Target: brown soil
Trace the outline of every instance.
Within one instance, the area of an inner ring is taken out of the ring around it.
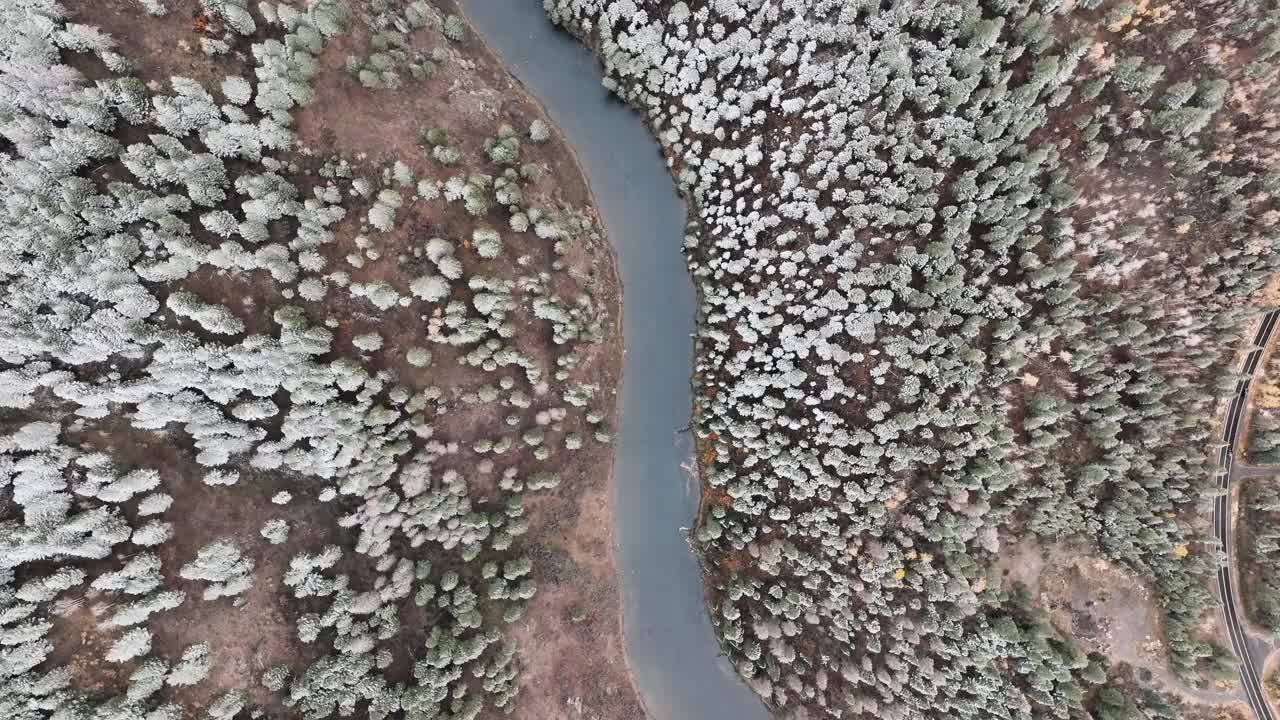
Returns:
[[[1144,672],[1188,704],[1218,704],[1232,701],[1239,690],[1238,682],[1231,680],[1220,681],[1207,688],[1190,687],[1176,678],[1168,669],[1162,614],[1157,603],[1158,597],[1142,580],[1124,569],[1099,557],[1088,548],[1067,543],[1044,546],[1028,539],[1006,549],[997,565],[1006,588],[1021,584],[1030,593],[1033,604],[1048,612],[1051,621],[1060,632],[1077,642],[1086,650],[1103,654],[1113,666],[1129,666]],[[1208,638],[1226,637],[1215,616],[1206,615],[1206,626],[1199,629]]]
[[[613,545],[607,475],[583,479],[576,496],[565,495],[532,504],[530,509],[536,521],[529,534],[535,539],[534,574],[543,581],[524,619],[513,632],[524,667],[520,711],[531,717],[545,718],[567,716],[604,720],[645,718],[625,665],[620,622],[621,607],[611,549]]]
[[[72,18],[95,25],[115,39],[117,49],[134,61],[134,74],[149,85],[168,91],[168,79],[175,76],[187,77],[199,82],[216,97],[220,97],[220,82],[226,74],[240,74],[250,78],[244,63],[247,58],[246,43],[217,58],[210,58],[201,50],[201,37],[220,37],[220,26],[208,22],[198,0],[164,0],[169,12],[159,18],[145,14],[137,0],[67,0],[61,3]]]
[[[187,708],[202,707],[229,689],[245,689],[252,703],[270,709],[277,716],[288,713],[258,681],[265,668],[283,663],[300,672],[320,654],[317,647],[299,643],[291,615],[297,611],[281,581],[290,556],[341,540],[331,509],[299,493],[289,505],[274,505],[268,498],[287,484],[269,475],[244,473],[237,485],[212,487],[200,481],[205,469],[195,464],[176,436],[166,432],[137,431],[119,419],[107,422],[80,438],[87,447],[110,451],[121,466],[155,467],[162,475],[161,489],[176,500],[161,518],[175,526],[174,538],[154,550],[161,560],[165,588],[182,590],[188,595],[180,607],[153,615],[146,625],[154,634],[152,654],[175,661],[188,645],[204,641],[210,646],[211,668],[207,680],[172,692],[173,699]],[[177,571],[205,545],[219,539],[234,540],[244,556],[255,560],[254,586],[239,598],[221,598],[207,603],[200,598],[205,584],[180,578]],[[78,683],[97,690],[108,684],[105,680],[125,681],[137,664],[114,665],[99,660],[118,633],[93,627],[93,617],[80,608],[60,620],[54,631],[65,623],[64,633],[80,632],[81,647],[74,650],[73,668]],[[290,528],[287,542],[272,546],[258,533],[264,522],[275,517],[288,521]],[[88,608],[102,607],[90,590],[83,605]],[[115,567],[127,557],[105,561]]]
[[[565,482],[550,495],[536,495],[525,501],[531,528],[525,538],[540,589],[514,630],[523,672],[518,711],[538,718],[573,713],[586,718],[640,718],[645,716],[625,663],[609,504],[613,445],[589,442],[573,456],[572,465],[560,470]],[[482,152],[484,142],[503,121],[522,131],[534,117],[551,121],[532,97],[516,83],[473,30],[462,43],[446,46],[455,57],[411,92],[373,92],[363,88],[341,69],[347,54],[362,46],[361,32],[331,44],[321,59],[326,69],[315,83],[318,97],[343,97],[345,102],[315,103],[296,114],[296,126],[303,145],[402,160],[419,179],[444,179],[458,169],[443,169],[418,146],[419,133],[427,126],[446,128],[452,145],[469,158]],[[619,286],[611,247],[599,233],[591,244],[578,244],[564,259],[570,271],[590,276],[595,302],[609,311],[603,340],[578,351],[580,362],[570,381],[596,383],[609,410],[608,426],[616,426],[616,406],[611,394],[620,383],[621,343]],[[403,351],[419,343],[425,318],[387,321],[410,311],[393,309],[382,315],[381,329],[388,341],[382,355],[406,386],[464,386],[480,374],[453,361],[458,353],[439,345],[430,347],[437,358],[428,372],[403,363]],[[545,165],[556,182],[549,194],[526,193],[535,203],[548,207],[586,207],[590,202],[589,187],[568,146],[558,135],[543,145],[522,143],[520,160]],[[383,280],[405,295],[411,277],[396,256],[413,240],[415,220],[406,220],[390,235],[381,235],[382,258],[351,272],[353,281]],[[447,424],[436,427],[436,438],[464,441],[489,436],[501,426],[501,416],[480,406],[452,410]],[[413,204],[421,219],[419,239],[435,235],[458,241],[448,230],[468,223],[440,200]],[[547,253],[546,243],[530,237],[504,237],[506,256]],[[545,367],[551,365],[550,345],[544,341],[523,348]],[[517,334],[530,330],[533,319],[516,312]],[[340,292],[332,292],[326,310],[350,300]],[[355,248],[341,244],[354,235],[339,231],[339,257]],[[469,269],[471,257],[460,247],[458,256]],[[560,435],[549,432],[549,443],[557,443]],[[349,214],[343,226],[360,221]],[[441,1],[442,12],[457,11]],[[364,331],[356,324],[349,332]]]
[[[1104,654],[1114,663],[1125,662],[1138,667],[1164,663],[1164,652],[1158,629],[1157,611],[1150,593],[1137,578],[1114,565],[1091,555],[1083,549],[1058,546],[1043,547],[1033,541],[1025,540],[1005,550],[998,565],[1005,586],[1022,585],[1031,595],[1033,603],[1047,610],[1055,626],[1090,650]]]
[[[76,681],[77,687],[92,693],[120,692],[127,686],[128,674],[125,667],[104,659],[115,638],[112,633],[98,627],[98,616],[94,614],[95,595],[87,593],[79,602],[58,615],[50,632],[50,639],[54,647],[50,657],[54,664],[68,667]]]

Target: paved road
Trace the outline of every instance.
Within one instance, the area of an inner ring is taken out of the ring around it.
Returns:
[[[1280,474],[1280,466],[1271,465],[1263,466],[1252,466],[1239,463],[1234,463],[1231,472],[1233,482],[1250,478],[1267,477],[1273,477]]]
[[[1218,460],[1217,483],[1221,493],[1215,498],[1213,516],[1214,535],[1224,548],[1226,560],[1217,570],[1217,583],[1226,625],[1233,650],[1240,661],[1240,677],[1248,702],[1257,720],[1276,720],[1266,699],[1258,672],[1262,664],[1255,654],[1247,634],[1242,612],[1233,579],[1234,549],[1232,521],[1232,480],[1244,476],[1236,470],[1235,459],[1239,426],[1245,414],[1250,385],[1269,341],[1276,327],[1280,309],[1266,313],[1241,370],[1242,379],[1238,381],[1228,409]]]

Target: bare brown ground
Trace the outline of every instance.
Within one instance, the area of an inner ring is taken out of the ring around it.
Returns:
[[[535,522],[530,534],[538,542],[534,551],[535,577],[544,578],[524,620],[518,622],[514,637],[524,662],[521,711],[535,718],[576,717],[593,720],[638,719],[645,717],[625,666],[619,618],[621,611],[612,554],[611,512],[607,489],[607,476],[583,479],[575,494],[545,499],[532,505]]]
[[[148,84],[157,83],[162,90],[169,91],[168,80],[174,76],[187,77],[198,81],[216,97],[220,97],[220,83],[226,74],[252,75],[244,66],[247,44],[244,40],[230,53],[214,59],[206,56],[200,47],[202,7],[197,0],[164,0],[169,12],[160,18],[147,15],[136,0],[66,0],[61,3],[73,19],[95,25],[115,39],[118,50],[135,62],[134,74]],[[206,26],[209,36],[218,36],[217,26]]]
[[[1236,703],[1228,705],[1218,706],[1201,705],[1193,703],[1183,703],[1178,707],[1179,717],[1183,720],[1248,720],[1255,716],[1245,703]]]
[[[1143,672],[1188,704],[1213,705],[1233,702],[1239,689],[1235,678],[1216,682],[1206,689],[1190,687],[1176,678],[1168,668],[1162,616],[1155,595],[1139,577],[1099,557],[1089,548],[1068,543],[1043,546],[1033,541],[1025,540],[1006,549],[997,565],[1005,587],[1022,584],[1030,593],[1033,605],[1044,609],[1059,632],[1079,643],[1085,650],[1104,654],[1113,666],[1128,665]],[[1198,629],[1209,639],[1226,636],[1215,614],[1206,614],[1204,627]]]
[[[49,634],[53,649],[49,660],[56,665],[68,667],[78,688],[93,693],[119,692],[124,689],[129,676],[124,666],[106,661],[104,658],[115,638],[111,634],[98,627],[98,619],[93,610],[94,594],[87,594],[74,606],[57,615]]]
[[[235,486],[209,487],[200,480],[206,470],[195,464],[175,433],[136,431],[120,420],[112,420],[81,439],[93,449],[109,449],[122,468],[134,465],[158,469],[163,477],[160,489],[174,497],[175,503],[160,518],[175,525],[174,539],[154,549],[161,560],[165,588],[186,591],[186,599],[178,608],[153,615],[147,625],[153,634],[153,654],[175,662],[189,644],[208,642],[212,667],[208,678],[194,686],[173,690],[171,697],[187,709],[202,707],[229,689],[245,689],[253,703],[271,710],[276,718],[290,713],[258,681],[265,668],[282,663],[298,672],[319,656],[319,648],[299,643],[290,614],[297,611],[281,581],[292,555],[340,540],[331,510],[294,489],[295,500],[286,506],[270,503],[270,495],[289,486],[283,478],[246,472]],[[234,597],[203,601],[203,583],[180,578],[178,568],[195,557],[201,547],[220,538],[234,541],[244,556],[255,560],[254,585],[233,605]],[[125,680],[137,663],[114,666],[99,659],[118,632],[96,630],[79,609],[57,622],[68,625],[66,632],[80,631],[81,642],[91,645],[75,651],[72,666],[88,672],[75,674],[91,688],[100,689],[106,679]],[[258,533],[263,524],[274,517],[286,520],[291,528],[286,543],[271,545]],[[102,607],[91,591],[84,605],[89,608]]]
[[[1269,700],[1273,706],[1280,703],[1280,665],[1277,665],[1277,660],[1280,660],[1280,653],[1272,652],[1268,657],[1264,663],[1261,673],[1263,680],[1263,686]]]
[[[625,663],[609,500],[613,445],[588,442],[561,471],[565,482],[549,495],[534,495],[525,502],[531,528],[525,538],[540,589],[514,630],[522,671],[517,711],[530,717],[639,718],[645,717]],[[418,146],[419,133],[426,127],[443,127],[466,158],[478,155],[501,122],[523,131],[534,118],[549,119],[527,92],[519,86],[471,30],[463,43],[446,46],[453,56],[431,78],[400,93],[370,92],[341,70],[346,55],[363,46],[361,32],[332,44],[321,58],[326,70],[315,85],[320,98],[343,97],[347,102],[317,102],[297,114],[296,127],[303,143],[321,153],[331,149],[406,162],[418,178],[443,180],[461,169],[441,167]],[[617,423],[612,390],[619,385],[621,338],[618,323],[619,289],[612,250],[600,236],[578,245],[563,258],[571,271],[591,276],[592,296],[608,313],[604,341],[579,350],[580,363],[570,381],[599,384],[611,427]],[[456,206],[438,200],[415,203],[398,231],[378,237],[383,257],[351,272],[353,281],[386,281],[404,294],[413,275],[398,258],[411,241],[439,235],[460,245],[456,229],[471,225]],[[394,309],[383,315],[381,328],[388,341],[381,357],[406,386],[458,386],[480,377],[477,372],[458,365],[450,348],[431,346],[437,360],[427,369],[412,368],[403,359],[403,352],[421,341],[426,318],[388,319],[411,311]],[[559,134],[544,144],[521,143],[521,161],[546,165],[554,182],[537,184],[546,191],[525,194],[538,206],[586,208],[591,198],[581,170]],[[460,407],[450,412],[448,424],[436,427],[437,438],[463,440],[489,436],[501,426],[501,416],[482,407]],[[528,235],[504,234],[505,256],[549,257],[546,243]],[[546,368],[553,360],[549,342],[520,344]],[[533,318],[516,313],[517,337],[536,331]],[[355,248],[346,244],[354,233],[340,230],[338,258]],[[459,245],[458,256],[470,271],[475,258]],[[351,301],[338,290],[327,307]],[[358,223],[361,218],[347,217],[344,227]],[[442,45],[437,35],[423,47]],[[548,433],[550,444],[557,444],[560,434]],[[455,11],[450,3],[439,3],[445,11]],[[498,213],[491,225],[503,227]],[[349,332],[362,332],[357,322]]]
[[[1164,651],[1157,628],[1158,614],[1151,594],[1137,578],[1106,561],[1082,552],[1082,548],[1070,548],[1058,545],[1042,548],[1034,542],[1025,541],[1010,548],[999,563],[1006,585],[1021,584],[1031,593],[1034,603],[1047,611],[1054,625],[1090,650],[1102,653],[1115,663],[1123,662],[1138,666],[1164,663]]]
[[[192,712],[230,688],[250,689],[250,700],[276,717],[290,716],[257,682],[263,670],[280,662],[302,671],[324,648],[298,642],[293,621],[299,610],[279,584],[291,555],[341,540],[329,507],[296,496],[290,506],[271,505],[269,496],[287,484],[269,474],[246,476],[237,487],[208,488],[176,436],[128,431],[121,424],[101,440],[117,452],[126,444],[147,467],[163,461],[164,489],[177,500],[163,518],[176,524],[177,536],[161,550],[167,584],[188,590],[186,603],[153,619],[156,654],[175,660],[188,643],[209,641],[213,668],[210,679],[181,692],[178,699]],[[522,538],[540,588],[523,618],[509,628],[520,651],[521,687],[515,711],[524,717],[641,718],[645,716],[625,663],[610,504],[613,444],[588,441],[575,454],[560,453],[542,466],[562,473],[562,486],[527,498],[530,531]],[[328,43],[314,86],[318,100],[294,114],[300,165],[313,171],[335,151],[353,162],[355,174],[374,180],[396,159],[408,165],[416,179],[439,180],[473,171],[499,174],[492,164],[476,162],[502,122],[523,133],[535,117],[555,126],[472,30],[461,43],[447,43],[435,29],[414,34],[414,49],[445,48],[450,57],[429,80],[417,82],[403,72],[404,86],[396,91],[367,91],[344,71],[346,55],[363,52],[369,37],[358,20],[351,34]],[[569,383],[592,382],[601,388],[592,406],[605,414],[608,427],[616,426],[615,389],[621,368],[620,297],[612,250],[593,214],[589,189],[568,145],[555,133],[546,144],[521,143],[521,162],[545,166],[545,181],[524,186],[526,202],[563,217],[570,208],[585,210],[596,232],[584,234],[563,258],[567,271],[554,274],[553,285],[561,290],[571,273],[581,278],[604,317],[601,340],[576,347],[580,362]],[[303,306],[313,323],[336,318],[334,354],[359,354],[371,370],[386,369],[405,387],[473,388],[497,377],[459,364],[457,349],[424,341],[432,310],[419,301],[382,312],[332,284],[320,302],[288,301]],[[354,282],[385,282],[407,297],[409,282],[427,268],[411,249],[436,235],[452,242],[469,276],[482,264],[463,242],[475,222],[456,204],[412,199],[412,188],[406,188],[394,231],[378,234],[363,227],[368,203],[351,206],[324,254],[330,260],[323,272],[346,271]],[[166,78],[178,74],[199,80],[215,94],[224,74],[250,75],[244,38],[230,55],[210,61],[199,49],[195,0],[169,0],[170,14],[160,19],[143,16],[134,0],[71,0],[67,5],[114,36],[142,78],[167,91]],[[176,569],[208,541],[231,536],[257,564],[254,586],[237,610],[229,599],[201,602],[198,584],[178,579]],[[230,276],[205,269],[188,278],[183,288],[226,305],[255,332],[270,332],[269,312],[285,301],[263,271]],[[467,444],[505,431],[503,407],[454,403],[445,417],[434,419],[435,438]],[[517,347],[551,373],[555,355],[546,326],[523,309],[511,313]],[[69,657],[100,640],[81,610],[63,619],[53,633],[66,638],[58,649]],[[443,167],[417,144],[425,127],[444,127],[465,161]],[[542,268],[554,258],[549,243],[533,236],[503,232],[505,259],[528,255]],[[390,675],[402,674],[421,639],[421,615],[406,602],[405,627]],[[86,685],[119,686],[134,666],[85,667]],[[293,527],[287,543],[271,547],[256,532],[270,517],[285,517]],[[343,261],[363,231],[382,256],[357,269]],[[385,337],[382,351],[359,353],[350,346],[352,336],[373,330]],[[436,359],[427,369],[410,366],[403,356],[413,346],[429,347]],[[516,268],[486,263],[482,274],[512,279]],[[482,221],[499,230],[506,228],[506,212],[497,207]],[[476,474],[474,498],[483,503],[494,484]],[[516,431],[527,429],[531,414],[556,402],[540,397]],[[547,444],[561,447],[564,432],[548,429]],[[533,460],[522,446],[513,465],[525,466]],[[441,12],[459,12],[452,0],[437,0]],[[451,299],[468,300],[470,292],[459,288]]]

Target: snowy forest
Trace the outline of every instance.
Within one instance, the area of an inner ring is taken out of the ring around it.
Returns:
[[[614,249],[570,141],[475,31],[457,0],[0,0],[0,713],[13,720],[228,720],[244,718],[459,720],[510,717],[637,720],[646,714],[626,660],[613,517],[639,509],[611,506],[625,311]],[[777,717],[897,720],[1162,720],[1241,716],[1240,653],[1223,627],[1222,570],[1235,550],[1247,624],[1273,637],[1280,629],[1280,487],[1265,466],[1280,465],[1280,360],[1263,359],[1239,461],[1256,471],[1237,493],[1218,483],[1226,402],[1246,384],[1240,360],[1264,311],[1280,306],[1280,4],[1267,0],[541,0],[546,16],[599,58],[606,88],[644,118],[689,213],[679,244],[697,293],[692,412],[692,433],[698,517],[679,519],[701,567],[714,643],[749,690]],[[1240,511],[1224,548],[1210,519],[1229,495]],[[1065,557],[1097,571],[1092,578],[1061,573]],[[1129,618],[1097,618],[1118,605],[1132,606]]]
[[[108,3],[13,0],[0,3],[0,462],[0,714],[13,720],[164,720],[248,717],[476,718],[512,712],[526,671],[555,673],[560,656],[522,654],[548,624],[575,628],[563,652],[621,664],[603,644],[618,623],[609,593],[596,600],[578,585],[611,587],[612,571],[578,567],[570,549],[579,502],[607,482],[618,358],[613,262],[571,160],[534,104],[488,76],[492,63],[451,8],[421,1],[114,0]],[[402,126],[345,122],[400,103]]]
[[[1096,555],[1141,579],[1158,597],[1166,667],[1192,687],[1235,673],[1231,649],[1201,625],[1217,611],[1210,580],[1221,552],[1206,528],[1214,487],[1209,454],[1216,409],[1236,383],[1235,352],[1259,310],[1257,296],[1277,266],[1277,15],[1274,3],[1101,0],[704,0],[545,0],[552,18],[598,52],[612,88],[646,116],[692,209],[684,249],[699,292],[695,421],[704,498],[696,533],[721,646],[745,681],[778,712],[842,718],[1156,718],[1177,716],[1165,698],[1127,682],[1110,662],[1063,637],[995,567],[1014,542],[1085,541]]]

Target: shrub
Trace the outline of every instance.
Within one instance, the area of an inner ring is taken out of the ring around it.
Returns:
[[[501,236],[497,231],[489,228],[481,228],[474,231],[472,237],[473,243],[478,255],[484,258],[490,259],[498,257],[501,253],[502,247]]]
[[[260,530],[260,534],[270,543],[274,545],[280,544],[286,541],[289,531],[289,524],[285,520],[276,518],[267,521]]]
[[[450,296],[450,285],[446,278],[436,275],[425,275],[414,280],[410,285],[410,290],[413,295],[428,302],[438,302]]]
[[[529,133],[530,140],[536,143],[542,143],[549,139],[551,134],[549,126],[545,122],[540,119],[536,119],[530,124]]]
[[[133,628],[124,632],[110,647],[104,658],[107,662],[122,663],[146,654],[151,650],[152,634],[145,628]]]
[[[167,681],[170,686],[188,686],[193,685],[206,678],[210,669],[210,649],[207,643],[201,642],[187,646],[184,650],[180,659],[170,671]]]
[[[443,20],[442,27],[442,31],[446,38],[454,42],[461,42],[465,37],[465,24],[461,18],[455,15],[449,14]]]
[[[371,332],[354,336],[351,343],[358,349],[368,352],[373,352],[383,348],[383,338],[376,332]]]

